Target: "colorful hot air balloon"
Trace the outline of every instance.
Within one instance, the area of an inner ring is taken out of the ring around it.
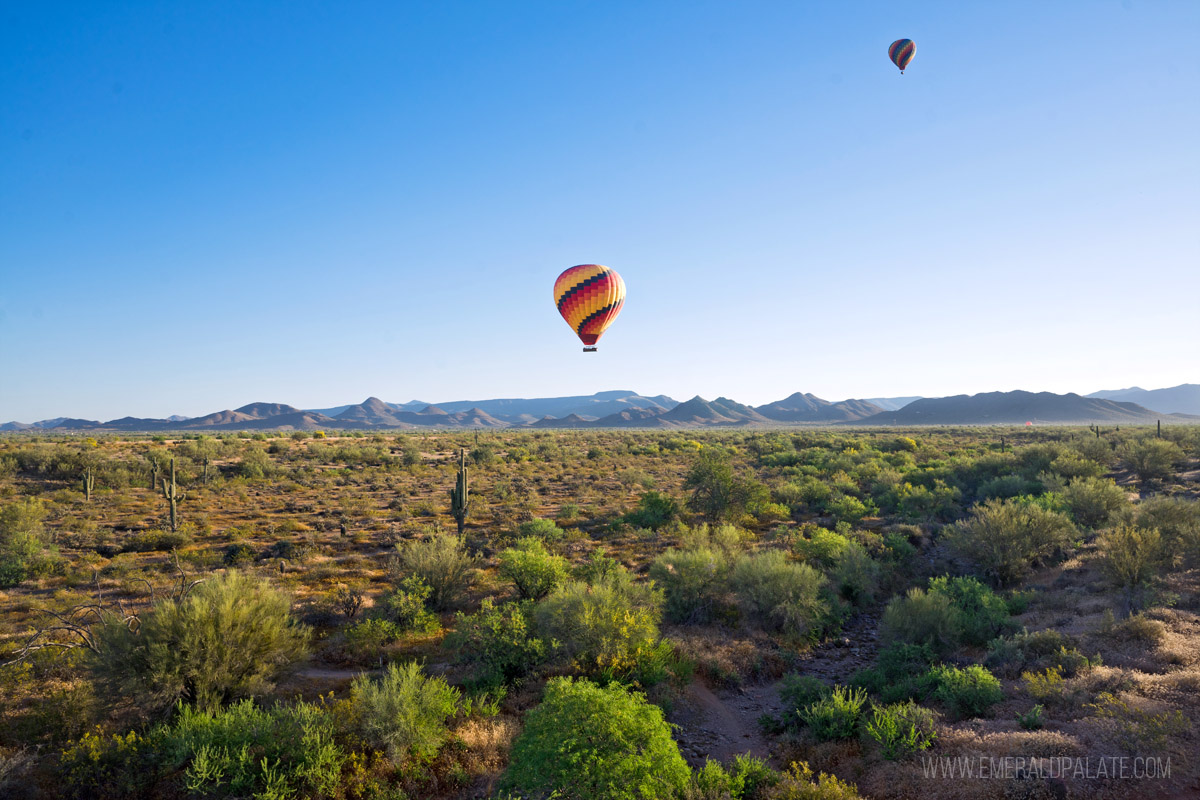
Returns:
[[[564,271],[557,279],[554,286],[554,299],[559,312],[585,345],[584,352],[594,352],[596,342],[619,314],[622,308],[626,293],[624,281],[615,271],[605,266],[594,264],[586,264],[572,267]]]
[[[915,52],[915,43],[909,39],[899,39],[892,43],[889,48],[888,53],[891,60],[900,70],[902,74],[912,59]]]

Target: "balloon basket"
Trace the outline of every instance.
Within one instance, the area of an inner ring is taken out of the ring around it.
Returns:
[[[583,352],[595,352],[597,351],[597,347],[593,346],[586,346],[584,347],[583,348]]]

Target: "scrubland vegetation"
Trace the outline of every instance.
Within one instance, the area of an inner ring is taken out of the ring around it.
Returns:
[[[1105,431],[1062,428],[1023,430],[417,433],[346,435],[334,432],[139,438],[6,437],[0,448],[0,796],[16,798],[666,798],[751,800],[876,797],[1135,797],[1184,792],[1200,778],[1200,485],[1200,428]],[[924,775],[922,757],[1170,757],[1171,776],[1132,781],[1101,778],[940,780]],[[467,494],[458,494],[459,452],[465,451]]]

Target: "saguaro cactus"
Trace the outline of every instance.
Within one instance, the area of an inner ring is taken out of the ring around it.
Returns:
[[[89,466],[84,469],[82,479],[83,489],[85,493],[86,500],[90,502],[94,485],[94,480],[95,476],[93,468]]]
[[[178,502],[182,501],[186,497],[186,493],[180,492],[176,484],[175,465],[175,460],[173,457],[170,462],[170,482],[164,477],[162,480],[162,489],[164,498],[166,498],[169,504],[169,511],[170,527],[172,532],[176,532],[178,528]]]
[[[462,535],[469,508],[469,492],[467,474],[467,469],[465,461],[465,449],[460,449],[459,469],[455,488],[449,490],[451,501],[451,513],[456,521],[459,535]]]

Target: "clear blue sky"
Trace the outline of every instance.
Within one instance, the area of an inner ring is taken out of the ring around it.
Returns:
[[[241,2],[4,3],[0,12],[0,421],[205,413],[260,400],[323,408],[376,395],[390,401],[560,395],[619,389],[764,403],[803,390],[831,399],[1018,389],[1076,391],[1200,382],[1200,2],[1165,2],[498,2]],[[601,262],[621,272],[628,286],[627,307],[594,354],[586,354],[551,304],[551,283],[563,268]],[[887,44],[906,36],[918,46],[905,76],[886,60]]]

